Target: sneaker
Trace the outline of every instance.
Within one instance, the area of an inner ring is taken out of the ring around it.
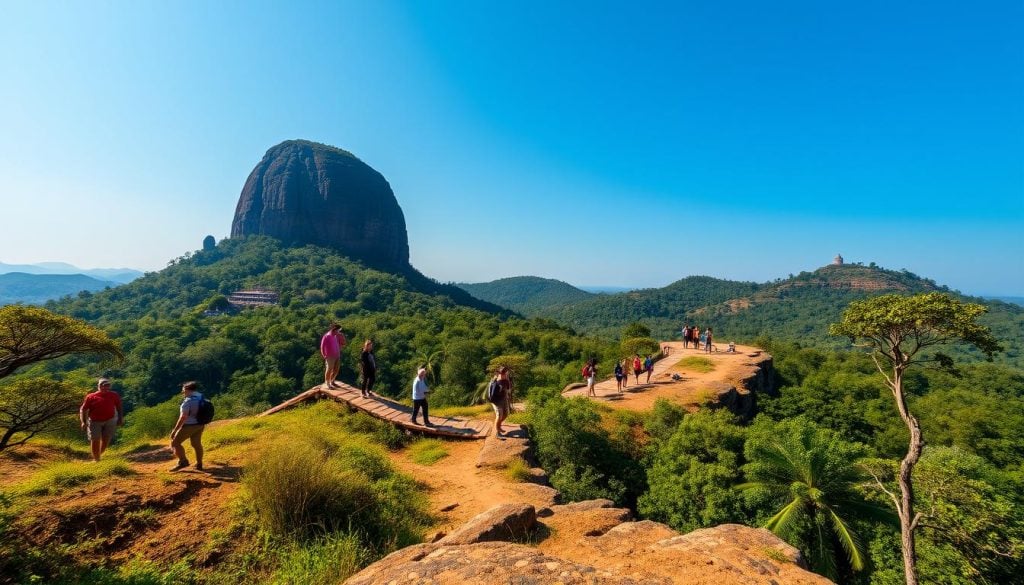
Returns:
[[[436,426],[432,423],[428,421],[424,423],[424,426],[432,428]]]
[[[189,466],[189,462],[185,461],[186,462],[179,462],[173,467],[169,470],[171,472],[175,472],[185,468]]]
[[[417,420],[415,419],[411,419],[412,424],[416,424],[417,425],[419,424]]]
[[[193,468],[199,471],[203,471],[204,469],[202,463],[197,463]]]

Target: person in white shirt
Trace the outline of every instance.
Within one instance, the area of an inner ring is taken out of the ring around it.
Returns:
[[[424,426],[431,427],[435,426],[429,420],[427,398],[426,400],[429,389],[425,381],[426,373],[426,369],[422,367],[418,369],[417,375],[412,384],[413,411],[412,416],[412,423],[417,424],[417,415],[422,407],[423,414]]]

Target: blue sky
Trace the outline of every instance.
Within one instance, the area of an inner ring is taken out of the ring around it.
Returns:
[[[287,138],[306,138],[351,150],[389,179],[406,217],[413,265],[438,280],[477,281],[531,273],[582,285],[661,286],[692,273],[760,282],[825,265],[839,251],[849,260],[907,269],[968,293],[1024,295],[1024,11],[1020,2],[685,2],[185,2],[5,3],[0,31],[0,262],[67,261],[84,267],[123,266],[152,270],[200,244],[205,234],[226,238],[242,183],[267,148]]]

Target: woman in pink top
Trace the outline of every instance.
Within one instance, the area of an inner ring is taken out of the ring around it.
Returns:
[[[347,343],[344,335],[340,330],[340,326],[336,323],[332,323],[328,331],[322,336],[320,346],[320,351],[325,361],[325,385],[329,388],[335,388],[339,386],[335,382],[340,370],[340,357],[341,351]]]

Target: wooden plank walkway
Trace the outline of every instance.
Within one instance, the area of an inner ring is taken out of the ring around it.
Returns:
[[[433,428],[411,422],[411,407],[377,395],[367,398],[362,397],[359,389],[337,381],[339,388],[329,389],[321,384],[290,399],[258,415],[267,416],[307,401],[319,399],[330,399],[345,403],[355,409],[366,413],[374,417],[391,423],[402,429],[413,431],[425,435],[448,438],[475,439],[483,439],[490,433],[491,423],[486,421],[444,417],[432,417]]]

